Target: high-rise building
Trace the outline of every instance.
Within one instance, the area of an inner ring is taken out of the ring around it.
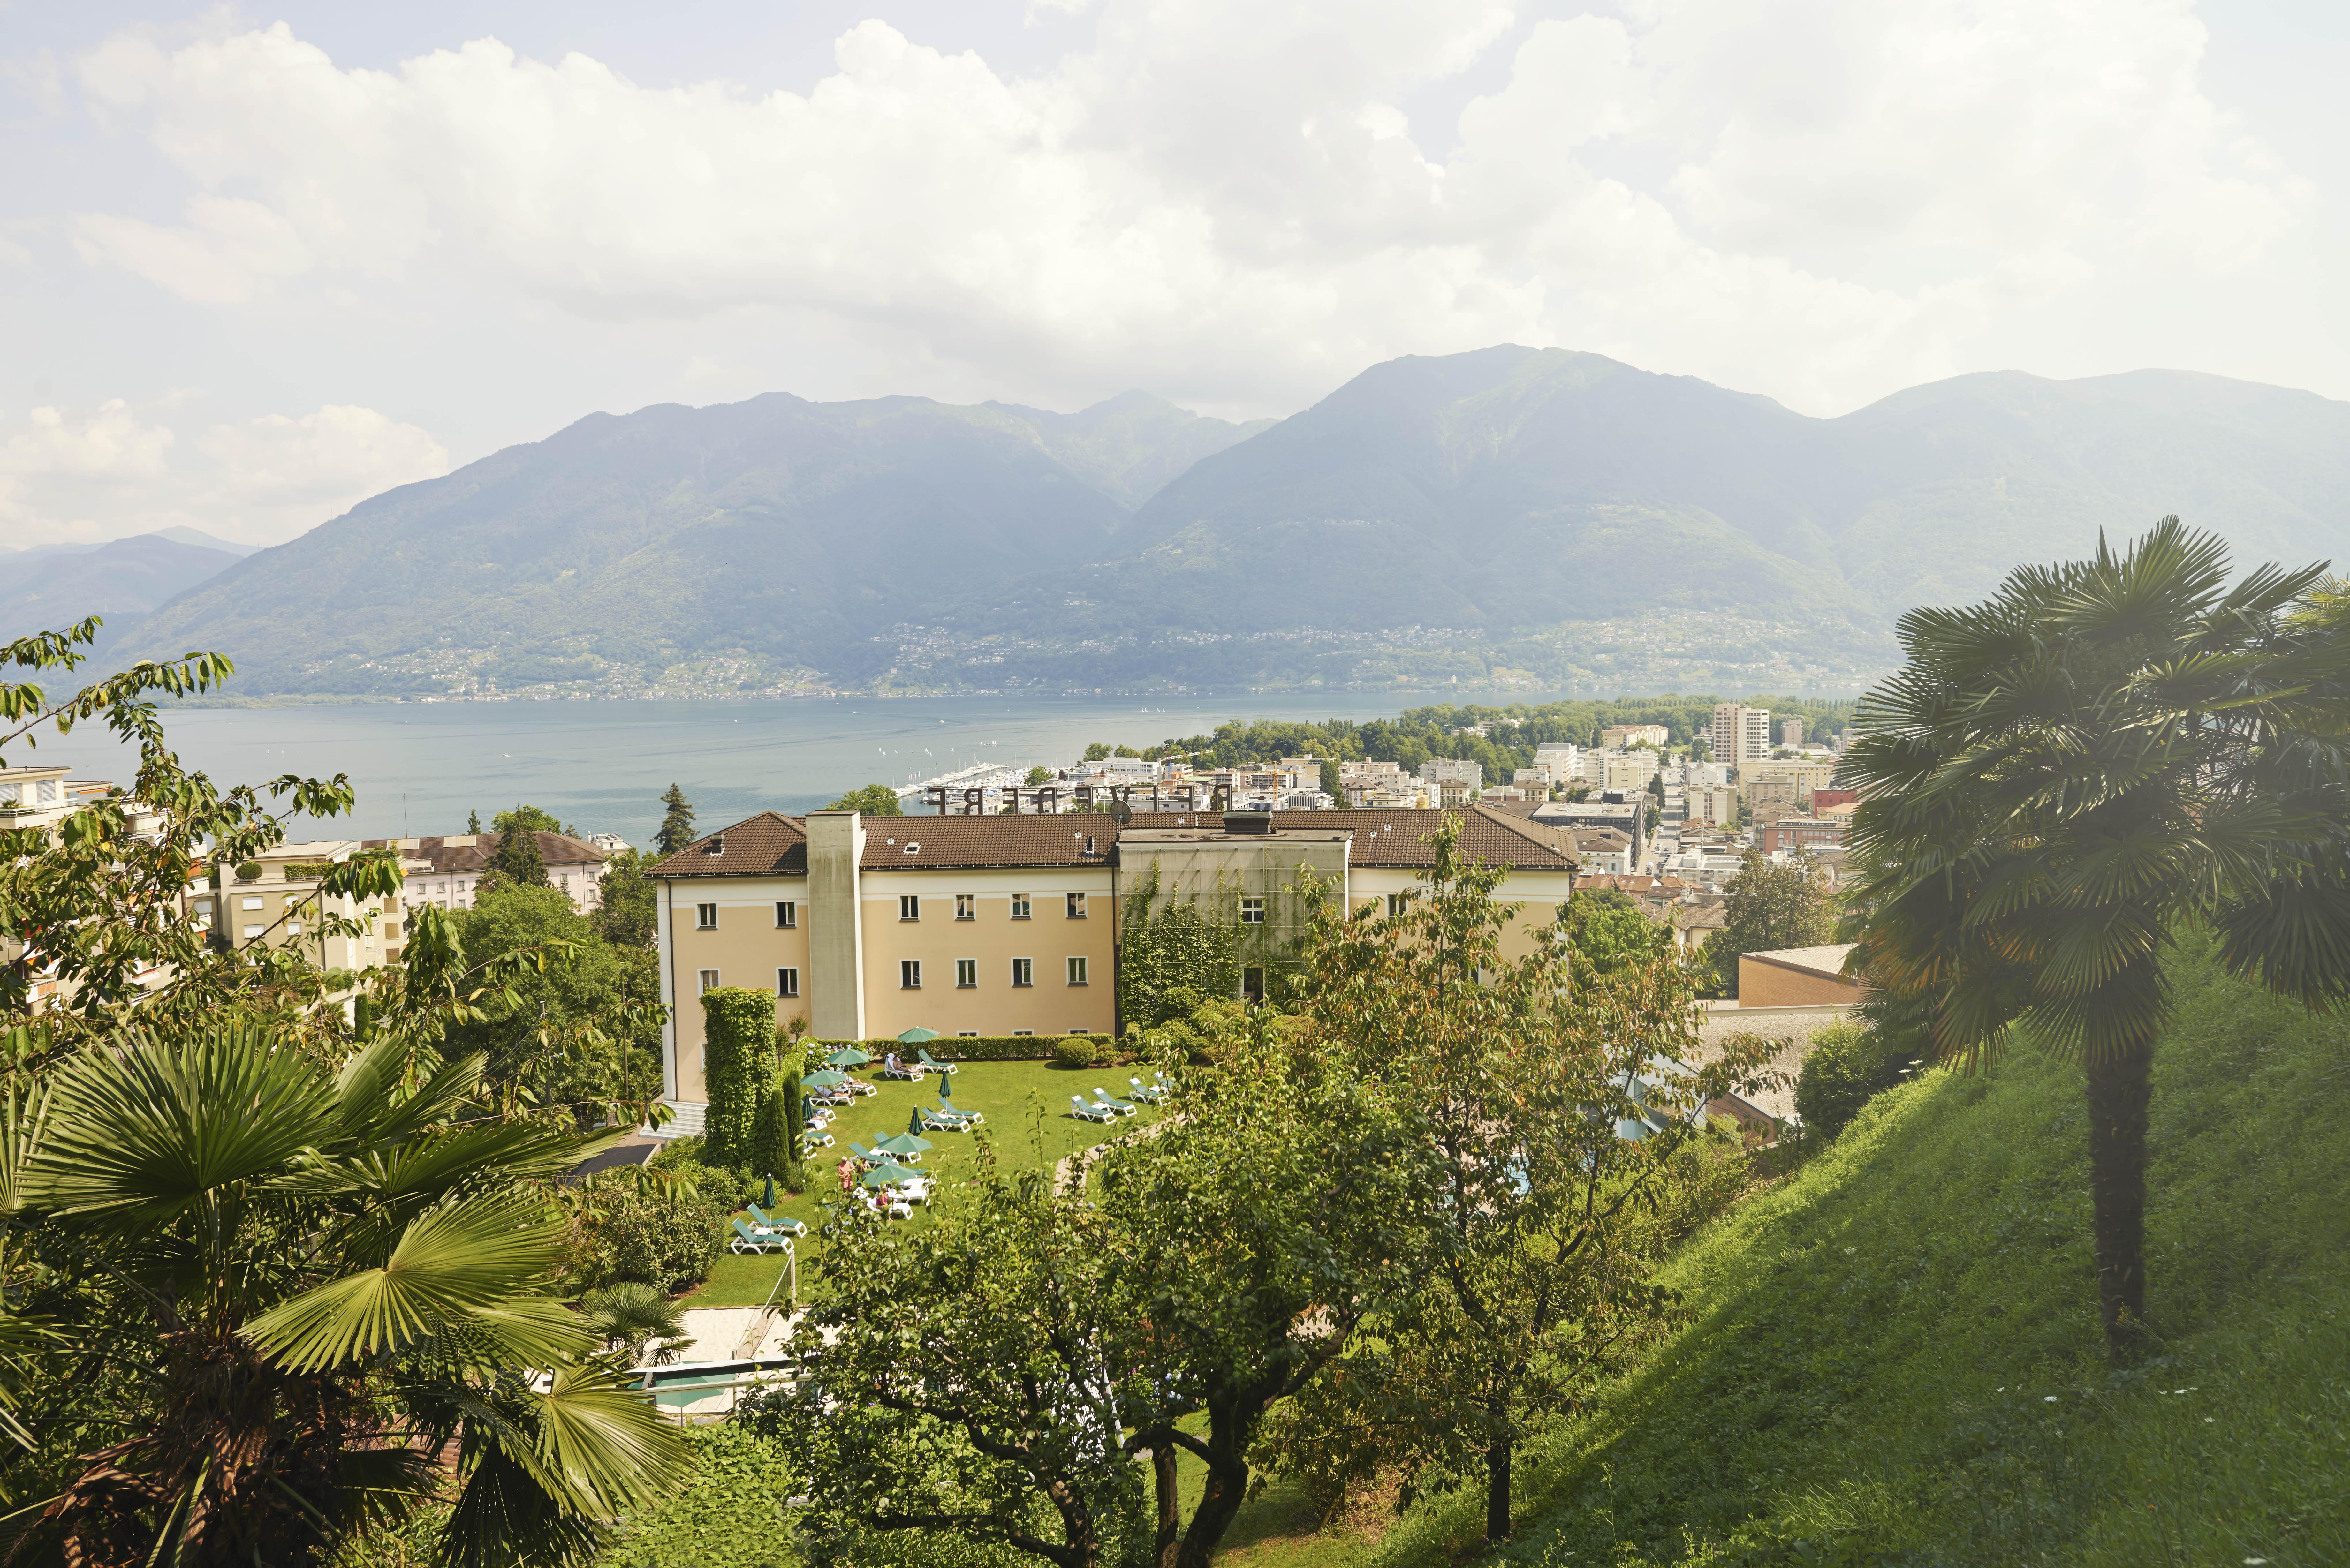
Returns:
[[[1788,719],[1781,722],[1781,744],[1792,750],[1804,746],[1805,736],[1805,724],[1802,719]]]
[[[1767,756],[1771,749],[1770,712],[1767,709],[1751,708],[1738,703],[1716,704],[1709,741],[1712,762],[1742,768]]]

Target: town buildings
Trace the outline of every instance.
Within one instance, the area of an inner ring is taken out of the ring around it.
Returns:
[[[1665,747],[1669,742],[1669,732],[1666,726],[1659,724],[1607,726],[1601,730],[1602,746],[1607,749],[1621,750],[1638,746]]]
[[[482,878],[497,852],[503,835],[490,834],[362,840],[357,847],[370,849],[394,848],[401,852],[404,863],[416,866],[410,873],[408,902],[450,909],[471,909]],[[589,914],[599,906],[601,879],[613,852],[589,841],[540,829],[535,836],[551,885],[567,895],[578,913]]]
[[[1119,925],[1136,898],[1191,901],[1243,939],[1242,990],[1263,990],[1264,967],[1297,927],[1300,870],[1320,877],[1351,908],[1394,909],[1419,887],[1441,816],[1436,810],[1331,810],[1291,813],[1138,813],[1124,826],[1107,814],[865,817],[854,812],[764,813],[712,834],[648,868],[658,888],[666,1097],[690,1108],[704,1102],[699,994],[726,985],[773,993],[779,1024],[799,1018],[818,1039],[889,1038],[919,1025],[950,1035],[1117,1032]],[[1472,805],[1461,813],[1467,853],[1512,870],[1506,896],[1528,906],[1513,944],[1527,947],[1571,891],[1577,860],[1554,831],[1510,813]]]
[[[321,881],[330,867],[369,846],[354,839],[286,843],[222,872],[217,888],[207,881],[191,885],[191,906],[198,923],[213,931],[214,940],[230,948],[262,946],[297,950],[324,968],[348,970],[399,964],[404,950],[409,898],[400,894],[368,900],[320,892]],[[333,914],[359,923],[359,934],[331,934],[325,917]],[[412,878],[421,866],[402,857],[402,867]]]

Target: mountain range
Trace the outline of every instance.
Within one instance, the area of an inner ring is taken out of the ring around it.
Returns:
[[[541,691],[686,694],[764,691],[1362,685],[1458,680],[1573,686],[1858,684],[1890,663],[1889,620],[1909,605],[1977,597],[2015,564],[2075,554],[2174,512],[2231,539],[2243,561],[2350,556],[2350,403],[2197,373],[2153,370],[2060,382],[2011,371],[1964,376],[1906,390],[1837,419],[1809,418],[1765,399],[1573,351],[1508,347],[1378,364],[1288,420],[1234,425],[1132,392],[1076,414],[904,398],[820,404],[777,392],[732,405],[592,415],[547,438],[375,497],[291,542],[232,564],[151,612],[124,637],[126,652],[219,648],[237,659],[245,693],[411,694]]]

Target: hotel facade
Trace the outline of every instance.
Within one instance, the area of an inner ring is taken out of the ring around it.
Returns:
[[[1394,906],[1423,886],[1442,811],[1378,809],[1136,815],[1124,826],[1102,813],[869,817],[841,810],[792,817],[766,812],[705,836],[647,869],[657,887],[665,1094],[689,1125],[705,1101],[700,994],[723,986],[773,993],[779,1024],[798,1017],[816,1039],[887,1039],[920,1025],[945,1036],[1118,1033],[1119,920],[1135,895],[1192,902],[1242,933],[1242,991],[1261,992],[1263,974],[1248,955],[1278,950],[1302,932],[1301,873],[1336,889],[1350,908]],[[1509,945],[1524,951],[1571,892],[1577,865],[1571,836],[1525,818],[1473,805],[1459,812],[1467,855],[1511,869],[1502,897],[1525,905]]]

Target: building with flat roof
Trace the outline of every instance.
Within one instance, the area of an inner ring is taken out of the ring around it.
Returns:
[[[1136,814],[1125,826],[1107,815],[864,817],[855,812],[764,813],[706,836],[647,869],[656,887],[664,1027],[664,1097],[687,1110],[676,1126],[692,1131],[705,1100],[700,994],[723,986],[768,991],[780,1025],[798,1018],[819,1039],[884,1039],[920,1025],[949,1036],[1118,1033],[1118,929],[1128,900],[1179,898],[1212,907],[1241,933],[1242,991],[1262,986],[1261,969],[1303,929],[1295,899],[1300,871],[1318,877],[1352,907],[1397,908],[1431,864],[1440,811],[1340,809],[1307,812]],[[1511,868],[1505,896],[1528,905],[1512,945],[1528,950],[1572,889],[1577,859],[1557,834],[1526,817],[1472,805],[1459,812],[1467,854]]]
[[[1848,943],[1741,954],[1739,961],[1739,1008],[1851,1004],[1864,1000],[1866,991],[1858,980],[1846,976],[1843,966],[1856,946]]]

